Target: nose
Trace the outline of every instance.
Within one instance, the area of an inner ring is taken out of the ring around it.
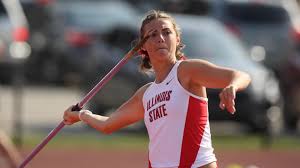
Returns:
[[[161,32],[158,36],[158,42],[160,43],[165,42],[165,41],[164,37],[162,33]]]

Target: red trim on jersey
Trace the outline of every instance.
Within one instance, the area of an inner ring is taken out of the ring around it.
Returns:
[[[148,168],[152,168],[150,160],[148,160]]]
[[[149,157],[149,151],[148,153],[148,168],[152,168],[152,167]]]
[[[195,98],[190,96],[189,99],[189,104],[186,119],[183,138],[181,150],[181,152],[179,168],[190,168],[195,161],[196,158],[199,150],[200,149],[200,145],[205,128],[208,119],[207,102]]]

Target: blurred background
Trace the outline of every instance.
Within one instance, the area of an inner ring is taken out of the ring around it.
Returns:
[[[136,0],[1,0],[0,6],[0,145],[3,138],[11,142],[10,147],[18,155],[21,161],[62,119],[63,112],[70,104],[75,104],[116,65],[133,45],[134,40],[138,38],[139,27],[146,12],[152,9],[158,9],[170,13],[181,27],[183,43],[187,46],[183,50],[187,57],[204,59],[219,65],[233,68],[248,72],[253,80],[247,89],[237,94],[236,116],[218,109],[218,90],[208,89],[210,121],[220,166],[225,168],[288,167],[288,163],[300,163],[296,156],[300,154],[300,35],[300,0],[154,0],[150,1]],[[86,164],[93,162],[93,166],[116,167],[147,167],[147,135],[143,123],[137,123],[107,137],[80,123],[63,129],[57,138],[32,161],[30,167],[82,167]],[[135,56],[117,74],[85,107],[99,114],[108,115],[131,96],[137,89],[147,82],[152,81],[153,77],[140,73],[138,69],[140,58]],[[68,158],[83,159],[82,154],[86,156],[80,163],[66,164]],[[4,161],[5,153],[0,151],[0,167]],[[118,157],[120,162],[112,163],[109,159]],[[104,159],[100,162],[97,156]],[[134,153],[129,155],[129,151]]]

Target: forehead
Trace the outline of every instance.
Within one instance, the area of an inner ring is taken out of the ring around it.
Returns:
[[[155,19],[149,22],[149,23],[145,25],[144,30],[145,32],[149,32],[151,31],[163,29],[167,28],[172,29],[174,28],[172,23],[169,19],[163,18],[158,18],[160,19]]]

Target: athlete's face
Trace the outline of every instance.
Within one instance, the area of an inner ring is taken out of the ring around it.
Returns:
[[[160,60],[168,58],[169,59],[176,59],[175,54],[176,50],[176,46],[178,45],[180,40],[176,33],[176,32],[173,25],[171,21],[167,19],[155,19],[150,22],[144,26],[144,37],[149,36],[149,38],[144,45],[143,48],[148,54],[152,63],[152,59],[156,59]]]

